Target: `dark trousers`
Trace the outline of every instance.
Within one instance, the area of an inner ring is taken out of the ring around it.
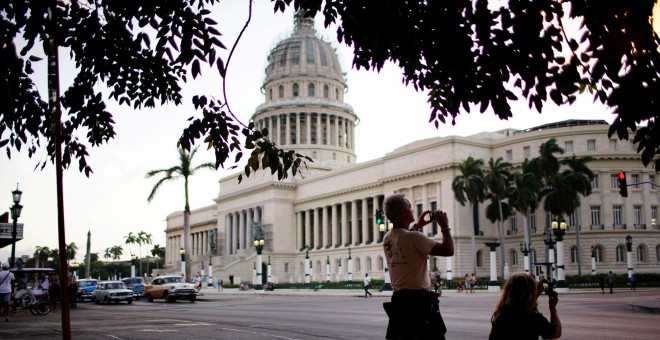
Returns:
[[[446,331],[447,330],[439,310],[439,304],[438,295],[432,292],[425,290],[405,290],[394,292],[391,302],[384,303],[384,308],[387,313],[389,318],[389,322],[387,330],[386,339],[391,340],[413,340],[434,339],[444,340]]]
[[[372,292],[371,294],[369,291],[368,292],[369,286],[365,285],[364,288],[365,294],[365,298],[367,298],[367,295],[372,296]]]

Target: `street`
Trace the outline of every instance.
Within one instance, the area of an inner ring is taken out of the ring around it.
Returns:
[[[72,339],[159,339],[163,338],[176,339],[384,339],[387,321],[382,305],[390,297],[374,294],[373,298],[365,299],[357,292],[338,294],[329,292],[281,292],[258,294],[250,291],[237,293],[206,293],[196,304],[184,301],[169,303],[157,300],[152,303],[141,300],[128,304],[99,305],[88,302],[78,304],[78,309],[71,309]],[[631,311],[630,303],[660,299],[660,289],[631,291],[621,290],[612,295],[593,292],[561,294],[558,309],[563,328],[562,339],[657,339],[660,332],[660,315]],[[490,329],[490,316],[500,294],[494,293],[460,294],[446,291],[441,300],[441,310],[448,328],[447,339],[487,339]],[[61,339],[60,309],[45,316],[33,316],[27,311],[20,310],[0,328],[0,339]],[[539,300],[540,312],[548,316],[546,297],[542,295]]]

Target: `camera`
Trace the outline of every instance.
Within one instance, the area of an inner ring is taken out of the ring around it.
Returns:
[[[429,211],[429,221],[435,221],[435,216],[434,211],[430,210]]]
[[[554,286],[552,282],[544,282],[543,285],[543,291],[547,294],[551,293],[553,290]]]

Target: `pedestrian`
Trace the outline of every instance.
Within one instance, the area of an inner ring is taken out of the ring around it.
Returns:
[[[470,293],[475,293],[476,291],[476,277],[474,273],[472,273],[469,278],[470,288]]]
[[[371,279],[368,275],[368,273],[365,273],[364,283],[365,297],[366,299],[369,295],[370,298],[372,296],[372,292],[371,294],[368,290],[371,286]]]
[[[599,284],[599,288],[601,289],[602,294],[605,294],[605,275],[601,273],[598,277]]]
[[[610,292],[610,294],[613,294],[613,288],[615,280],[615,277],[611,270],[609,272],[607,277],[607,281]]]
[[[9,304],[12,291],[11,286],[11,282],[15,280],[14,274],[9,271],[9,264],[5,262],[1,264],[2,270],[0,273],[0,306],[2,309],[2,313],[5,317],[5,321],[8,322],[9,320]]]
[[[217,283],[217,290],[220,291],[221,291],[221,280],[222,279],[218,278]]]
[[[463,289],[464,289],[466,294],[469,293],[470,289],[470,276],[467,272],[465,275]]]
[[[562,326],[556,308],[558,301],[558,294],[554,291],[546,291],[550,313],[550,322],[538,311],[538,299],[543,290],[544,280],[538,282],[531,276],[523,271],[512,275],[505,283],[501,297],[491,318],[492,327],[488,340],[521,339],[537,339],[541,337],[545,339],[555,339],[560,337],[562,333]]]
[[[415,224],[414,214],[410,203],[403,195],[395,194],[387,198],[384,203],[386,216],[393,223],[393,227],[384,237],[383,246],[387,263],[390,273],[393,290],[391,301],[384,304],[389,320],[385,339],[445,339],[446,327],[440,313],[438,296],[430,291],[431,282],[427,270],[427,256],[453,256],[454,248],[446,213],[441,211],[424,211]],[[438,242],[417,231],[435,221],[441,226],[442,242]]]
[[[630,289],[632,290],[636,290],[637,280],[634,274],[632,274],[629,278]]]
[[[48,279],[49,285],[48,292],[49,300],[50,298],[51,309],[56,309],[58,301],[59,303],[60,301],[60,287],[59,280],[57,276],[58,275],[53,275],[52,277]]]

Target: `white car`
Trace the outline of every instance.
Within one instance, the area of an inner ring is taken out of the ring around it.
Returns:
[[[159,276],[153,279],[152,283],[145,286],[144,295],[148,302],[153,302],[153,299],[163,299],[168,302],[172,302],[175,300],[188,300],[195,303],[197,294],[193,284],[185,283],[182,277],[174,275],[175,276]]]
[[[127,288],[126,284],[121,281],[102,281],[98,283],[95,292],[94,290],[93,301],[98,304],[102,302],[109,304],[112,302],[118,303],[122,301],[126,301],[130,304],[132,303],[133,295],[133,291]]]

